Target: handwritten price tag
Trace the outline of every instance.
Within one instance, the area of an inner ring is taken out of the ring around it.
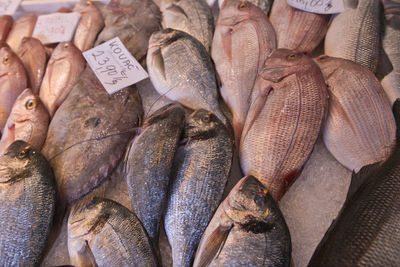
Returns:
[[[291,6],[295,8],[314,13],[323,14],[329,14],[340,13],[344,11],[344,7],[343,0],[287,0],[287,3]]]
[[[17,9],[20,4],[22,0],[0,0],[0,15],[5,15],[3,14],[9,15],[13,15]]]
[[[53,13],[51,14],[38,16],[38,17],[33,34],[33,37],[37,38],[44,44],[63,42],[67,42],[72,40],[75,31],[81,16],[80,13],[74,12],[69,13]]]
[[[118,37],[117,37],[82,53],[91,68],[94,72],[108,93],[112,94],[128,86],[138,82],[148,77],[148,74],[132,55],[128,51]]]

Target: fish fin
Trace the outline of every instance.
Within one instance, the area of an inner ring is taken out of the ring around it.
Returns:
[[[368,165],[367,165],[363,167],[356,173],[353,171],[350,184],[346,198],[346,201],[350,201],[349,200],[357,191],[360,187],[365,181],[367,177],[368,177],[377,170],[380,166],[380,162],[372,164]]]
[[[217,258],[223,248],[230,231],[234,225],[232,224],[227,226],[219,224],[213,232],[206,239],[201,241],[199,245],[199,249],[197,253],[200,253],[196,257],[195,262],[193,266],[196,267],[204,267],[209,265],[213,259]]]
[[[87,240],[74,240],[69,242],[68,243],[68,247],[71,264],[75,266],[96,267],[98,266],[96,262],[93,254],[88,244]]]
[[[174,4],[172,4],[170,5],[165,9],[179,14],[180,14],[184,15],[189,21],[190,19],[183,9],[179,6]]]
[[[388,56],[384,50],[385,49],[381,48],[380,51],[378,63],[376,76],[380,81],[387,75],[391,72],[393,71],[393,66]]]
[[[161,49],[157,49],[157,50],[153,52],[152,59],[153,62],[152,62],[156,69],[161,73],[165,80],[166,78],[165,67],[164,62],[161,51]]]
[[[400,139],[400,98],[397,98],[393,105],[393,112],[396,123],[397,128],[396,133],[396,138],[398,142]]]

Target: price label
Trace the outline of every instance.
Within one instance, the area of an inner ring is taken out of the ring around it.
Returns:
[[[69,13],[54,13],[46,15],[39,15],[33,33],[33,37],[37,38],[44,44],[46,44],[71,41],[75,32],[77,26],[81,16],[80,13],[74,12]]]
[[[20,4],[22,0],[0,0],[0,15],[13,15],[17,9]]]
[[[136,83],[148,77],[147,73],[137,61],[129,52],[117,36],[116,38],[110,40],[91,49],[84,52],[83,55],[91,68],[94,72],[108,93],[112,94],[128,86]]]
[[[314,13],[323,14],[329,14],[340,13],[344,11],[344,5],[343,0],[287,0],[287,3],[291,6],[298,9]]]

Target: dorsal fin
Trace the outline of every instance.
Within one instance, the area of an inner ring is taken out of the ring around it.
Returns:
[[[348,191],[346,199],[346,202],[350,200],[351,198],[370,175],[371,175],[379,168],[380,164],[380,162],[372,164],[362,167],[356,174],[353,170],[351,181]]]

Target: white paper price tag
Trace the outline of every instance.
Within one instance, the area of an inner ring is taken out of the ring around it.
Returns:
[[[329,14],[340,13],[344,11],[344,5],[343,0],[287,0],[287,3],[291,6],[295,8],[314,13],[323,14]]]
[[[94,72],[108,93],[112,94],[128,86],[138,82],[148,77],[147,73],[137,61],[129,52],[117,36],[116,38],[110,40],[91,49],[84,52],[83,55],[91,68]]]
[[[20,4],[22,0],[0,0],[0,15],[4,15],[5,14],[9,15],[13,15],[17,9]]]
[[[71,41],[81,16],[80,13],[74,12],[69,13],[54,13],[46,15],[39,15],[33,33],[33,37],[37,38],[44,44],[63,42]]]

